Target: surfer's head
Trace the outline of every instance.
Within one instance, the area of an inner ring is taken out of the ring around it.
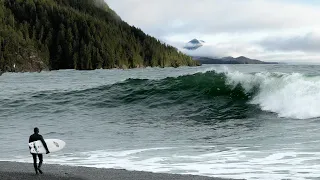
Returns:
[[[37,127],[34,128],[34,133],[38,134],[39,132],[39,128]]]

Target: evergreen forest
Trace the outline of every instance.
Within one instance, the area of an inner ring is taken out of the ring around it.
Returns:
[[[169,45],[162,43],[157,39],[146,34],[139,28],[132,26],[125,22],[102,0],[0,0],[0,71],[18,72],[47,70],[70,69],[85,70],[117,68],[133,68],[150,66],[153,67],[164,67],[193,66],[198,65],[198,62]]]

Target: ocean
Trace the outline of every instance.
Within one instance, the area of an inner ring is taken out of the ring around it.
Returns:
[[[45,163],[92,167],[121,169],[180,174],[190,174],[226,178],[265,179],[271,180],[290,179],[294,180],[315,179],[320,178],[320,66],[314,65],[205,65],[198,67],[160,68],[151,68],[124,70],[119,69],[86,71],[65,70],[35,73],[6,73],[0,76],[0,161],[33,162],[27,146],[29,137],[33,132],[33,128],[37,126],[44,138],[55,138],[64,140],[67,144],[64,150],[44,156]]]

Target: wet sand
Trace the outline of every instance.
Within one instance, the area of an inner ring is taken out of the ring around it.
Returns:
[[[3,180],[67,180],[228,180],[226,179],[205,177],[201,176],[185,175],[179,175],[159,173],[142,172],[138,171],[132,171],[113,169],[104,169],[83,167],[79,167],[56,165],[52,165],[44,164],[42,168],[43,174],[36,175],[33,168],[33,165],[28,163],[2,162],[0,160],[0,179]]]

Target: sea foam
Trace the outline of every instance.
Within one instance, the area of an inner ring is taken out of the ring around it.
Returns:
[[[277,113],[281,117],[301,119],[306,119],[320,117],[320,77],[317,76],[309,77],[299,73],[275,73],[265,72],[248,74],[240,72],[224,72],[228,79],[226,83],[235,87],[236,85],[240,84],[248,94],[256,88],[260,89],[249,103],[259,105],[262,110]]]

